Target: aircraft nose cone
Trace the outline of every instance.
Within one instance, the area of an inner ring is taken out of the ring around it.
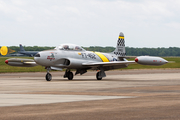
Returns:
[[[138,58],[135,58],[135,62],[138,62]]]
[[[37,62],[38,60],[38,58],[36,57],[34,57],[34,61]]]
[[[8,60],[5,60],[5,63],[8,64]]]
[[[34,57],[34,60],[37,64],[40,60],[41,62],[41,57],[40,53],[37,53]]]
[[[165,63],[168,63],[167,59],[166,61],[165,59]]]

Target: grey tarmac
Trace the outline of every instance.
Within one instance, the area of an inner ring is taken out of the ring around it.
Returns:
[[[99,81],[95,77],[96,71],[89,71],[88,73],[81,76],[79,75],[75,76],[73,80],[67,80],[62,77],[65,72],[51,72],[53,76],[52,81],[48,82],[44,80],[45,72],[29,73],[0,73],[0,119],[5,120],[16,119],[20,120],[29,119],[42,119],[44,120],[61,119],[75,120],[73,119],[84,120],[84,119],[91,120],[93,119],[98,120],[130,119],[137,120],[144,119],[148,120],[157,119],[167,119],[165,120],[173,119],[175,120],[180,119],[180,69],[146,69],[142,70],[123,70],[107,71],[106,73],[107,77]]]

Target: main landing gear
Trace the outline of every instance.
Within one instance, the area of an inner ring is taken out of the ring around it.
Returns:
[[[106,76],[104,69],[101,69],[98,73],[97,71],[96,78],[98,80],[102,80],[103,77],[107,77]]]
[[[69,70],[66,69],[66,71],[64,75],[64,78],[68,78],[68,80],[72,80],[73,78],[73,73]]]
[[[97,80],[102,80],[102,77],[100,76],[100,72],[97,72],[96,77]]]

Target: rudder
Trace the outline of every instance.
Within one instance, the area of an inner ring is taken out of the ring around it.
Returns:
[[[25,51],[22,45],[23,44],[18,45],[20,46],[20,51]]]
[[[125,44],[124,35],[121,31],[118,38],[116,49],[112,52],[119,57],[125,57],[126,55],[125,48]]]

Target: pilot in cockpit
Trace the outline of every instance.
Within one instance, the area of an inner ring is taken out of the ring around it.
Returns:
[[[64,45],[63,47],[65,50],[69,50],[69,46],[68,45]]]
[[[75,50],[81,50],[79,46],[77,46],[76,45]]]

